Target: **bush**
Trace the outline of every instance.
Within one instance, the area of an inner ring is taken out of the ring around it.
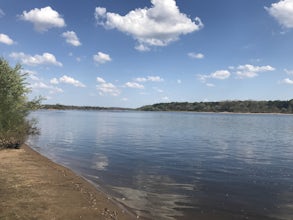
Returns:
[[[16,148],[23,144],[29,135],[39,133],[35,125],[36,124],[35,120],[28,120],[27,117],[30,111],[37,109],[40,105],[40,98],[29,101],[27,96],[30,92],[26,79],[27,73],[22,73],[20,64],[14,67],[10,67],[9,63],[1,57],[0,59],[0,148]]]

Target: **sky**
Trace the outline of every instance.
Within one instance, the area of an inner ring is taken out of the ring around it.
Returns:
[[[46,99],[42,103],[51,104],[79,105],[113,107],[139,107],[145,105],[164,102],[190,102],[236,100],[289,100],[293,98],[293,0],[175,0],[73,0],[0,0],[0,56],[7,60],[11,66],[22,64],[22,71],[28,73],[27,80],[32,91],[30,97],[41,96]]]

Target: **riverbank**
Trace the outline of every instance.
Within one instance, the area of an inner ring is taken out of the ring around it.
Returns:
[[[24,144],[21,149],[9,150],[0,150],[0,220],[25,219],[40,219],[45,220],[69,219],[73,220],[78,219],[85,219],[106,220],[117,219],[122,220],[135,219],[134,215],[131,215],[128,211],[124,210],[111,200],[104,193],[100,192],[92,185],[82,178],[78,176],[70,170],[64,167],[54,163],[33,150]]]

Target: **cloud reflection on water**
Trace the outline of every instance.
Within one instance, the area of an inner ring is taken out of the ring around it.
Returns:
[[[195,188],[195,186],[191,184],[181,184],[177,183],[168,176],[153,175],[149,175],[141,173],[134,178],[138,181],[134,184],[140,188],[136,189],[128,187],[113,187],[112,189],[116,192],[122,196],[117,200],[124,204],[136,211],[137,215],[140,216],[155,219],[173,220],[180,216],[184,216],[183,212],[179,210],[190,208],[196,208],[189,205],[193,203],[191,203],[189,191],[193,191]],[[181,193],[177,192],[180,191]],[[184,191],[185,193],[181,192]]]
[[[102,154],[95,154],[94,158],[93,159],[93,163],[91,167],[92,168],[97,170],[102,171],[106,170],[109,164],[109,162],[108,157]]]

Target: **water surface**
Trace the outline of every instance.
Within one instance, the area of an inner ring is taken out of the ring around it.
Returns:
[[[30,139],[29,144],[44,155],[55,161],[68,167],[92,181],[125,205],[135,211],[137,215],[150,219],[195,219],[202,220],[209,219],[226,220],[251,219],[255,220],[270,219],[288,220],[293,218],[293,115],[212,114],[200,113],[140,112],[65,111],[39,111],[31,114],[38,119],[41,130],[41,135]]]

